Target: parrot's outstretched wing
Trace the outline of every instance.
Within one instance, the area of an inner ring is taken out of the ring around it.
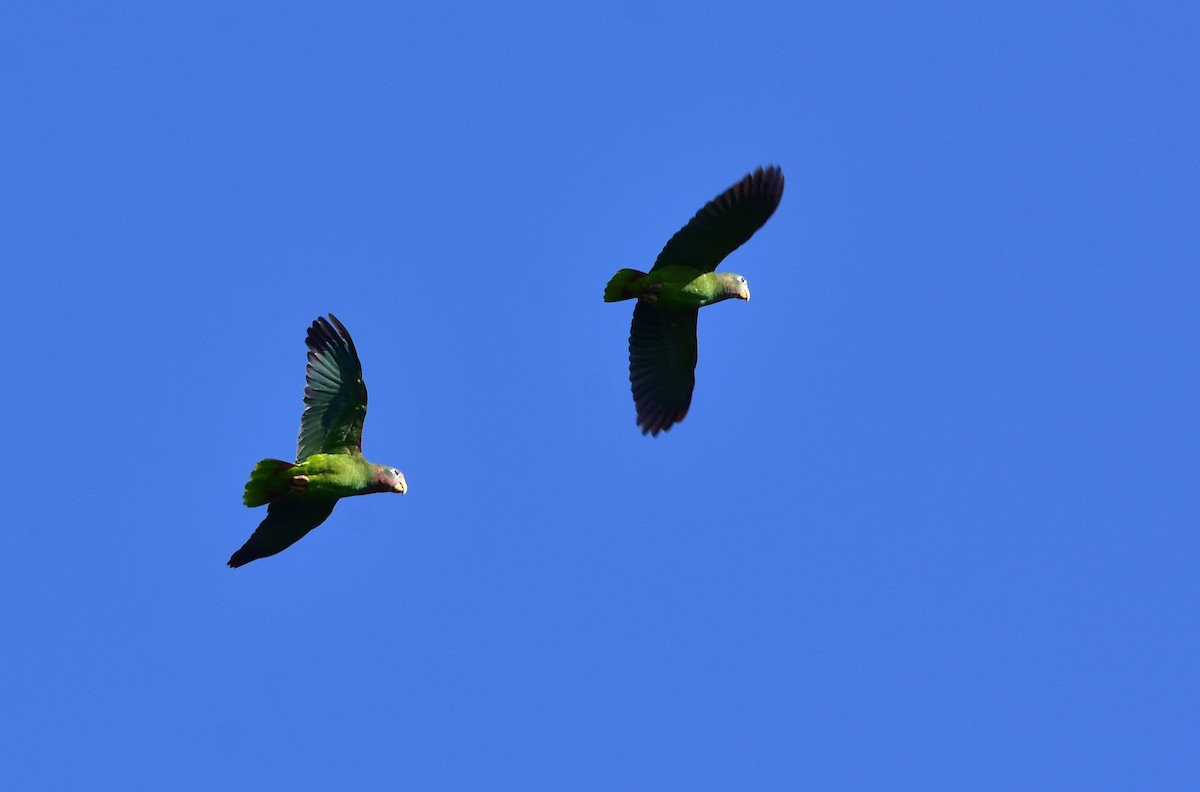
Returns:
[[[276,554],[289,547],[326,520],[333,510],[336,501],[317,502],[286,498],[271,502],[266,517],[243,546],[231,556],[228,562],[229,567],[237,568],[257,559]]]
[[[361,435],[367,407],[367,393],[357,352],[349,333],[339,320],[330,313],[328,320],[320,316],[307,331],[306,343],[309,349],[304,397],[305,409],[302,416],[298,443],[297,462],[301,462],[316,453],[361,455]]]
[[[635,305],[629,342],[630,378],[637,414],[637,422],[644,434],[657,435],[685,417],[689,408],[695,381],[694,373],[697,360],[697,310],[668,310],[640,301]]]
[[[713,271],[721,261],[750,238],[771,216],[781,200],[784,184],[782,170],[775,165],[765,169],[760,167],[704,206],[691,220],[670,239],[657,258],[652,270],[671,265],[685,265],[701,271]]]

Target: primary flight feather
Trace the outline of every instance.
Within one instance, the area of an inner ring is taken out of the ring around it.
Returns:
[[[269,458],[256,464],[245,487],[243,501],[248,508],[267,504],[267,516],[244,545],[227,562],[235,568],[286,549],[324,521],[340,498],[379,492],[406,493],[407,485],[403,474],[395,468],[369,463],[361,453],[361,435],[367,407],[367,393],[356,348],[345,326],[333,315],[317,318],[307,332],[306,343],[308,350],[303,412],[295,463]]]
[[[630,379],[638,423],[644,434],[658,435],[686,417],[692,397],[697,356],[697,321],[699,308],[730,298],[749,300],[750,294],[746,279],[738,274],[714,272],[722,260],[748,240],[771,217],[782,197],[784,178],[780,168],[773,166],[757,169],[707,204],[667,242],[649,273],[623,268],[606,285],[604,299],[608,302],[637,298],[629,340]]]

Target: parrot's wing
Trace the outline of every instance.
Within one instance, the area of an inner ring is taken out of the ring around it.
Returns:
[[[630,378],[637,414],[637,422],[644,434],[656,435],[684,418],[689,408],[694,386],[694,372],[697,359],[697,310],[668,310],[640,301],[635,306],[629,342]]]
[[[781,200],[784,184],[783,172],[775,165],[765,169],[761,167],[708,203],[680,230],[670,239],[657,258],[652,270],[671,265],[685,265],[704,272],[713,271],[721,261],[750,238],[771,216]]]
[[[330,313],[328,320],[320,316],[307,331],[306,343],[309,349],[304,397],[305,409],[302,416],[298,445],[297,461],[301,462],[314,454],[361,454],[361,435],[367,407],[367,392],[362,376],[362,370],[355,346],[347,330],[337,318]]]
[[[296,499],[285,498],[270,503],[266,517],[247,541],[227,562],[230,567],[239,567],[254,560],[276,554],[289,547],[327,519],[337,501],[304,501]]]

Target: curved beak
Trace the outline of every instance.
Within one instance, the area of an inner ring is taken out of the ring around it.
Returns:
[[[393,491],[400,494],[405,494],[407,491],[407,484],[403,475],[399,475],[396,479],[393,487]]]
[[[738,298],[746,301],[750,301],[750,292],[748,284],[742,284],[741,288],[737,296]]]

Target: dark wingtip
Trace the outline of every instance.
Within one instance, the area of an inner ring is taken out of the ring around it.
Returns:
[[[233,554],[227,562],[227,565],[231,568],[237,568],[243,566],[253,560],[253,558],[247,557],[248,555],[239,550]]]
[[[641,432],[643,436],[649,435],[652,437],[657,437],[662,432],[666,431],[669,427],[664,428],[656,425],[647,424],[641,424]]]
[[[638,404],[637,424],[641,430],[642,434],[656,437],[661,433],[669,431],[672,427],[684,420],[690,410],[690,397],[689,404],[681,409],[673,412],[659,405],[643,404]]]
[[[313,351],[323,351],[332,346],[344,346],[357,355],[354,343],[348,331],[342,322],[333,314],[329,312],[328,317],[320,316],[313,322],[308,331],[306,338],[306,345]]]
[[[770,199],[771,206],[768,216],[773,213],[781,200],[784,188],[784,176],[782,170],[779,166],[772,164],[764,167],[760,166],[752,173],[747,175],[735,188],[739,188],[743,194],[753,194],[762,195]]]
[[[345,326],[335,315],[330,312],[328,315],[329,319],[337,329],[341,336],[349,340],[350,336]]]
[[[779,166],[771,165],[764,170],[760,167],[759,171],[763,174],[761,178],[766,185],[767,190],[772,197],[776,206],[780,201],[784,190],[785,178],[782,170]]]
[[[673,426],[683,420],[686,415],[686,412],[681,415],[671,416],[661,415],[657,415],[649,417],[639,417],[638,422],[639,427],[643,436],[648,435],[655,437],[670,430]]]

